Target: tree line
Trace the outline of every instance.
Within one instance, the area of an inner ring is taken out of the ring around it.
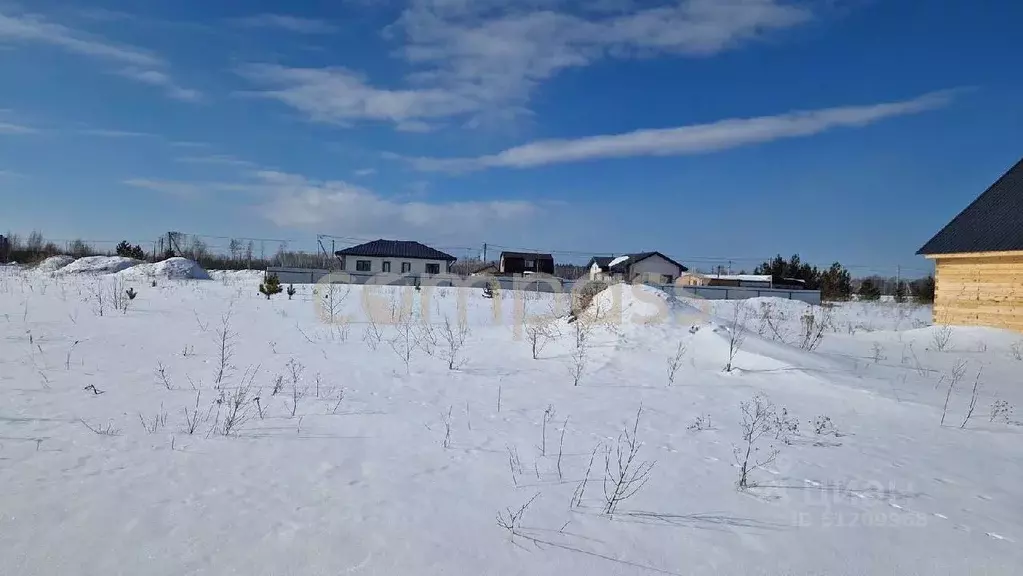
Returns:
[[[896,302],[906,302],[911,299],[919,303],[929,303],[934,301],[935,282],[932,275],[908,281],[901,279],[871,276],[853,280],[850,272],[839,262],[835,262],[828,268],[822,269],[802,261],[799,255],[795,254],[787,260],[780,255],[757,266],[753,273],[760,275],[770,275],[776,283],[782,284],[787,280],[800,280],[807,290],[821,290],[822,300],[835,301],[850,300],[855,293],[861,300],[879,300],[882,295],[891,295]]]

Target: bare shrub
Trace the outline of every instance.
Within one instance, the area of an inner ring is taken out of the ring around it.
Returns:
[[[830,417],[826,415],[819,415],[812,421],[810,423],[815,434],[819,436],[826,435],[839,435]]]
[[[783,407],[780,412],[775,412],[774,422],[775,438],[782,441],[787,444],[790,442],[790,436],[798,435],[798,428],[799,424],[797,419],[789,415],[787,408]]]
[[[363,336],[363,340],[371,350],[375,351],[384,337],[378,325],[372,317],[371,315],[364,330]]]
[[[953,330],[952,326],[945,324],[938,327],[933,332],[931,341],[934,349],[940,352],[944,352],[948,349],[953,334]]]
[[[655,463],[651,461],[638,461],[637,456],[642,445],[638,440],[638,427],[643,409],[639,407],[631,431],[627,425],[618,437],[614,451],[609,446],[605,453],[605,474],[603,485],[605,504],[603,512],[612,517],[621,503],[632,497],[647,483],[651,471]]]
[[[874,342],[872,345],[872,358],[875,364],[877,364],[881,361],[885,359],[885,357],[883,354],[883,349],[882,345],[878,342]]]
[[[291,407],[291,416],[294,417],[297,411],[298,402],[305,394],[304,388],[300,388],[300,384],[305,367],[293,358],[286,365],[290,377],[292,406]]]
[[[571,354],[571,359],[570,372],[573,382],[573,386],[578,386],[585,372],[587,356],[588,340],[592,327],[588,322],[579,317],[573,324],[574,347]]]
[[[980,384],[980,380],[983,368],[978,369],[978,370],[976,379],[972,389],[970,401],[966,415],[959,429],[965,429],[975,409],[978,399]]]
[[[680,341],[676,347],[674,352],[667,360],[668,384],[669,387],[673,385],[677,372],[681,366],[685,354],[687,349],[685,343]]]
[[[166,369],[161,361],[156,370],[156,375],[160,382],[164,385],[167,390],[171,390],[172,386],[166,373]]]
[[[583,480],[577,485],[570,502],[570,508],[576,508],[581,507],[585,493],[592,470],[593,463],[595,459],[595,455],[602,445],[603,444],[597,444],[592,451]]]
[[[351,291],[351,287],[346,284],[340,284],[332,282],[321,286],[319,290],[321,305],[322,319],[333,325],[342,315],[344,308],[344,304]]]
[[[462,316],[454,326],[449,318],[445,317],[442,329],[440,330],[441,338],[445,345],[443,354],[444,358],[447,362],[449,370],[455,370],[463,366],[466,360],[461,357],[461,351],[471,332],[466,319]]]
[[[967,361],[959,359],[954,365],[951,373],[942,375],[938,383],[939,387],[943,381],[948,382],[948,386],[943,408],[942,417],[939,425],[943,425],[946,417],[949,401],[955,387],[965,374],[967,366]]]
[[[217,359],[218,361],[214,383],[215,388],[220,389],[221,385],[228,373],[235,368],[230,364],[234,354],[234,342],[236,335],[231,329],[231,311],[229,311],[222,317],[220,326],[216,331]]]
[[[539,318],[526,324],[525,331],[529,343],[531,348],[532,358],[537,360],[539,355],[546,346],[556,335],[553,324],[552,319],[546,318]]]
[[[235,388],[233,392],[226,397],[226,411],[221,430],[222,434],[226,436],[236,433],[239,428],[251,419],[251,395],[252,383],[258,371],[258,366],[254,369],[248,369],[243,377],[239,386]]]
[[[284,387],[284,376],[278,374],[273,377],[272,382],[271,396],[275,396],[283,391]]]
[[[552,405],[548,405],[543,413],[542,424],[541,426],[542,430],[542,435],[540,448],[542,456],[546,456],[546,431],[548,423],[552,421],[555,416],[555,411]]]
[[[1000,422],[1008,423],[1011,417],[1013,410],[1013,408],[1007,400],[996,400],[991,406],[989,422],[1002,421]]]
[[[441,445],[446,449],[451,448],[452,424],[452,415],[453,407],[450,407],[446,414],[442,414],[442,419],[445,429],[445,435]]]
[[[816,350],[821,343],[825,333],[832,325],[833,307],[811,307],[801,318],[801,326],[802,330],[800,347],[805,350],[812,351]]]
[[[508,507],[505,512],[497,512],[497,522],[498,526],[507,530],[512,538],[520,533],[522,520],[532,503],[541,495],[538,491],[534,496],[527,501],[515,511]]]
[[[93,426],[91,425],[83,419],[79,419],[79,422],[83,424],[86,428],[97,435],[110,436],[119,436],[121,432],[120,428],[115,428],[112,423],[109,423],[104,426]]]
[[[337,401],[334,405],[332,409],[332,414],[337,414],[337,412],[344,400],[346,395],[346,390],[342,386],[338,392],[338,396]]]
[[[745,301],[740,301],[736,305],[727,327],[729,334],[729,346],[728,359],[724,371],[729,372],[733,371],[733,363],[735,358],[745,341],[748,329],[747,322],[750,311],[749,304]]]
[[[138,414],[142,425],[146,432],[152,434],[156,432],[161,428],[166,426],[167,413],[163,411],[161,406],[161,411],[155,414],[152,418],[148,420],[143,416],[141,412]]]
[[[201,421],[201,412],[199,405],[201,395],[201,391],[197,391],[196,398],[194,406],[191,410],[187,407],[183,408],[185,419],[185,431],[190,435],[194,434]]]
[[[733,446],[733,453],[740,470],[740,476],[737,484],[739,489],[745,489],[751,486],[748,475],[753,471],[768,465],[776,459],[779,451],[772,446],[768,446],[763,457],[758,456],[761,452],[761,440],[774,429],[774,424],[776,419],[774,406],[765,395],[758,393],[751,400],[740,403],[740,408],[742,415],[740,423],[742,431],[742,445]]]
[[[1019,361],[1023,361],[1023,340],[1013,342],[1010,346],[1010,351],[1013,357],[1014,358]]]
[[[712,422],[711,417],[708,413],[707,415],[698,415],[691,424],[687,425],[687,430],[694,431],[703,431],[712,429]]]
[[[413,311],[400,310],[398,314],[394,326],[395,335],[387,341],[392,350],[405,366],[406,374],[410,374],[410,364],[413,353],[417,346],[416,335],[416,328]]]

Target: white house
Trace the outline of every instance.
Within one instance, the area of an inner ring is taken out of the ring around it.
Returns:
[[[594,257],[589,264],[589,279],[594,280],[618,280],[630,282],[637,281],[664,284],[673,284],[688,268],[658,252],[644,252],[613,257]]]
[[[417,242],[378,239],[367,243],[351,247],[335,252],[340,261],[341,270],[354,274],[375,274],[384,273],[407,274],[437,274],[450,272],[451,263],[457,259],[450,255]]]

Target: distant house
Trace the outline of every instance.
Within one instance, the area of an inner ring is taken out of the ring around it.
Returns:
[[[449,272],[451,263],[455,261],[455,257],[417,242],[378,239],[374,241],[337,251],[335,254],[340,261],[341,270],[352,273],[439,274]]]
[[[935,322],[945,324],[977,325],[1004,328],[1023,331],[1023,159],[1021,159],[921,248],[917,253],[935,261],[935,299],[933,311]]]
[[[497,264],[491,262],[474,269],[470,272],[470,276],[493,275],[498,273],[499,269]]]
[[[499,272],[503,274],[514,274],[533,273],[554,274],[554,260],[552,254],[540,253],[516,252],[502,252],[500,256],[499,265]]]
[[[683,273],[688,272],[688,268],[658,252],[644,252],[613,257],[593,257],[588,265],[590,280],[617,280],[631,282],[635,281],[665,284],[673,284]]]

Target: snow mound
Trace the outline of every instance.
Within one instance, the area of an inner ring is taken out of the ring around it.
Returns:
[[[36,271],[45,273],[54,272],[75,261],[74,257],[63,255],[56,256],[48,257],[37,266],[35,268]]]
[[[93,256],[78,259],[56,271],[60,274],[109,274],[118,272],[141,264],[141,261],[131,258],[116,256]]]
[[[651,286],[617,283],[595,295],[586,312],[603,318],[609,315],[624,324],[691,323],[702,323],[708,318],[707,310],[702,310],[698,307],[682,301],[665,291]]]
[[[127,279],[147,279],[151,278],[184,279],[191,279],[208,280],[212,278],[197,262],[181,257],[174,257],[160,262],[141,264],[128,268],[117,273],[118,276]]]

